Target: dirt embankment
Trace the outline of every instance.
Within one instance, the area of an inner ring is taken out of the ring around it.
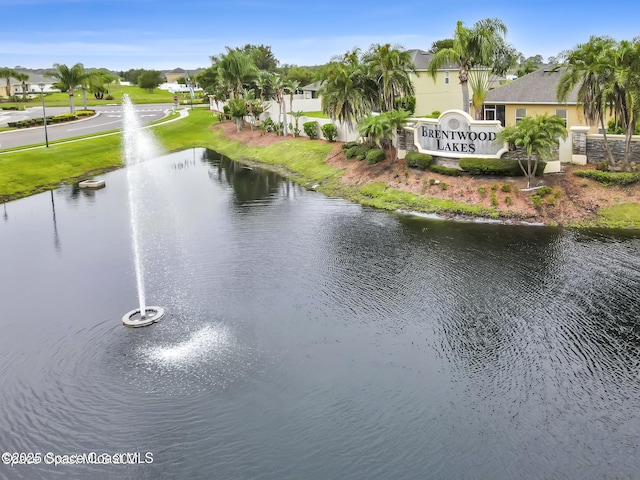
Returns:
[[[347,160],[341,150],[341,143],[337,142],[333,151],[327,158],[326,163],[346,171],[340,180],[346,184],[356,186],[371,182],[382,182],[393,188],[422,195],[489,207],[495,206],[521,220],[551,225],[556,224],[560,225],[581,222],[593,217],[601,208],[629,202],[640,203],[640,186],[636,185],[625,187],[606,187],[596,182],[575,176],[572,171],[578,169],[593,168],[589,166],[563,165],[562,173],[550,174],[535,178],[533,186],[550,186],[553,192],[543,197],[537,207],[531,197],[535,192],[526,192],[526,179],[522,177],[475,177],[467,176],[453,177],[406,167],[404,160],[393,161],[393,151],[385,161],[372,165],[356,160]],[[211,127],[220,130],[226,137],[250,146],[266,146],[283,141],[309,142],[307,138],[280,137],[270,133],[266,134],[247,128],[238,133],[233,122],[225,122]]]

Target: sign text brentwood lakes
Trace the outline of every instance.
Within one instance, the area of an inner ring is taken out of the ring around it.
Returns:
[[[420,129],[420,136],[430,138],[435,140],[436,150],[446,152],[471,153],[476,153],[477,147],[477,142],[494,142],[497,138],[495,132],[488,132],[482,131],[478,132],[470,131],[446,130],[442,130],[436,127],[422,125]]]
[[[487,158],[499,158],[507,149],[505,143],[497,141],[498,135],[502,128],[499,121],[474,120],[468,113],[460,110],[450,110],[441,114],[439,118],[423,118],[417,119],[410,129],[413,130],[414,144],[419,152],[447,158],[468,158],[472,157]]]

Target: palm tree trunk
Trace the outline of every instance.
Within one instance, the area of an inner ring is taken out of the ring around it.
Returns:
[[[603,115],[600,115],[600,125],[602,129],[603,133],[603,137],[607,159],[610,165],[614,163],[613,155],[608,141],[607,135],[606,128],[604,125],[604,120]]]
[[[462,108],[464,112],[468,113],[470,112],[469,107],[469,101],[468,78],[468,73],[465,69],[461,67],[459,73],[459,77],[460,83],[462,90],[462,96],[463,108]]]
[[[69,92],[70,109],[70,113],[73,114],[75,114],[75,107],[74,98],[74,94],[72,89],[70,89]]]

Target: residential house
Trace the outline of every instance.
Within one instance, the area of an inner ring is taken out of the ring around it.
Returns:
[[[407,50],[411,55],[417,74],[411,74],[416,102],[415,116],[425,116],[431,114],[435,111],[442,112],[453,109],[463,109],[462,90],[459,80],[459,65],[455,63],[444,65],[438,70],[434,79],[428,70],[434,54],[429,52],[417,49]],[[490,89],[505,81],[504,77],[499,77],[495,75],[489,75]],[[469,94],[471,99],[472,92],[469,84]]]
[[[46,71],[44,70],[37,70],[17,69],[17,73],[23,73],[27,74],[29,78],[23,82],[14,78],[10,78],[10,92],[7,93],[6,79],[0,79],[0,97],[17,96],[22,96],[23,93],[30,94],[40,94],[39,84],[44,84],[44,92],[57,91],[53,86],[56,80],[45,75]]]
[[[169,71],[164,74],[166,83],[178,83],[178,80],[182,78],[186,79],[188,75],[188,74],[184,69],[180,68],[176,68],[170,71]]]
[[[503,126],[510,126],[515,124],[524,117],[546,114],[559,116],[565,119],[565,123],[568,128],[576,126],[589,127],[591,133],[597,133],[599,127],[595,125],[591,126],[585,120],[582,107],[577,100],[577,86],[568,96],[566,102],[560,102],[557,97],[557,87],[562,74],[561,70],[556,71],[552,66],[548,65],[536,71],[489,91],[485,100],[484,109],[484,118],[488,120],[500,120]]]

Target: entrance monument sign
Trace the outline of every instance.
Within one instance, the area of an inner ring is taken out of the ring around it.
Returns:
[[[428,119],[424,118],[416,119],[416,123],[407,129],[413,129],[414,143],[419,152],[441,157],[456,158],[499,158],[509,147],[501,142],[496,142],[497,134],[502,128],[499,121],[475,120],[466,112],[459,110],[450,110],[441,114],[438,119]]]

